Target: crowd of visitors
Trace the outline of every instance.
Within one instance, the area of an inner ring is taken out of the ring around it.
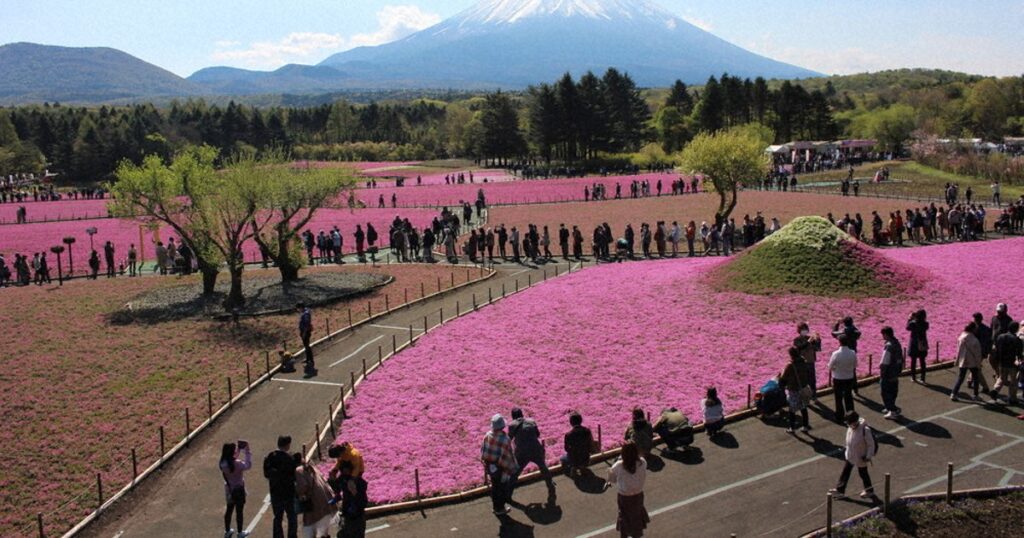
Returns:
[[[0,203],[13,203],[36,202],[67,200],[69,201],[80,200],[105,199],[107,191],[101,188],[82,188],[62,192],[55,189],[53,185],[34,185],[26,188],[13,183],[0,186]]]

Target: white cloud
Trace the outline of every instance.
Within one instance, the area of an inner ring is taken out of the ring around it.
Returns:
[[[391,42],[438,23],[442,19],[439,15],[422,11],[419,7],[411,5],[388,5],[377,11],[378,28],[374,32],[356,34],[346,37],[341,34],[306,32],[291,33],[277,41],[262,41],[252,42],[244,49],[238,41],[221,40],[214,43],[215,49],[210,58],[215,61],[243,65],[250,68],[273,69],[288,63],[317,61],[326,54],[345,50],[360,46],[370,46]]]
[[[692,15],[687,14],[681,16],[682,19],[691,24],[702,30],[709,32],[713,30],[712,24],[708,21]]]
[[[886,69],[892,65],[891,59],[881,54],[858,47],[836,48],[838,49],[820,48],[809,49],[780,44],[770,36],[765,35],[759,40],[746,42],[742,46],[747,49],[770,58],[827,74],[847,74]]]
[[[410,5],[396,5],[392,6],[385,6],[376,14],[379,28],[373,32],[353,35],[348,41],[349,48],[377,45],[394,41],[439,23],[442,19],[439,15],[422,11],[418,6]]]
[[[248,48],[220,47],[211,56],[213,60],[225,62],[237,62],[250,67],[273,68],[290,62],[308,60],[315,54],[325,50],[334,50],[339,48],[345,43],[342,36],[335,34],[304,32],[298,32],[289,34],[277,42],[263,41],[250,43]]]

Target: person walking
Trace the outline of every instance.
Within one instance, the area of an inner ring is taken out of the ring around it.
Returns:
[[[984,387],[984,391],[988,393],[988,386],[984,376],[980,373],[982,361],[982,346],[975,333],[977,329],[975,322],[971,322],[966,326],[958,339],[956,365],[959,369],[957,379],[950,393],[950,400],[955,402],[959,401],[959,391],[968,371],[974,380],[974,401],[979,399],[979,387]]]
[[[263,473],[269,484],[270,502],[273,515],[272,526],[272,538],[286,538],[282,528],[283,520],[287,515],[287,538],[297,538],[297,515],[295,502],[296,491],[295,486],[295,466],[293,458],[290,452],[292,438],[288,436],[280,436],[277,441],[277,449],[269,453],[263,461]]]
[[[316,466],[307,461],[301,453],[294,453],[293,458],[295,465],[295,484],[296,498],[302,511],[304,532],[305,538],[330,538],[330,525],[337,511],[336,504],[331,502],[335,494]]]
[[[828,364],[828,368],[832,373],[835,402],[835,415],[837,422],[841,423],[847,412],[854,410],[853,389],[856,383],[857,353],[849,347],[849,338],[845,335],[839,335],[840,348],[833,353]]]
[[[491,418],[491,430],[485,435],[481,448],[481,459],[490,482],[493,513],[498,516],[504,516],[508,514],[509,508],[508,504],[511,499],[514,486],[513,478],[520,470],[514,456],[510,439],[504,430],[506,425],[503,415],[497,414]]]
[[[913,382],[918,383],[917,372],[918,363],[920,363],[921,373],[920,382],[925,384],[926,368],[926,359],[929,348],[927,334],[929,327],[926,311],[922,309],[915,312],[911,315],[907,323],[906,329],[910,334],[909,344],[907,353],[910,357],[911,375]]]
[[[550,495],[554,494],[555,486],[550,472],[545,461],[545,450],[540,437],[539,427],[533,418],[525,417],[523,411],[519,408],[513,408],[511,412],[512,421],[508,426],[508,434],[514,446],[514,455],[518,470],[512,481],[517,482],[520,475],[528,464],[532,463],[536,465],[545,481]]]
[[[806,363],[799,349],[791,346],[788,350],[790,361],[780,375],[780,384],[785,388],[787,396],[789,425],[785,433],[793,434],[797,427],[797,412],[801,414],[801,432],[806,433],[810,430],[808,406],[812,397],[810,366]]]
[[[219,465],[225,485],[226,508],[224,518],[225,538],[231,538],[235,532],[231,527],[232,512],[235,512],[238,531],[238,538],[245,538],[250,534],[244,530],[244,506],[246,502],[246,491],[243,473],[251,469],[252,463],[251,452],[248,442],[240,440],[236,443],[227,443],[223,445]],[[239,459],[240,453],[245,458]]]
[[[886,326],[881,329],[881,334],[885,343],[881,357],[880,370],[880,389],[884,406],[883,413],[885,419],[894,420],[901,416],[901,410],[896,403],[899,387],[899,377],[904,367],[905,360],[901,344],[896,338],[892,327]]]
[[[835,499],[846,499],[845,491],[854,466],[856,467],[865,489],[858,495],[864,499],[876,500],[868,467],[877,452],[877,446],[873,432],[866,422],[854,411],[850,411],[845,417],[847,428],[845,440],[845,460],[844,467],[836,487],[829,491]]]
[[[366,522],[365,511],[368,505],[368,498],[367,494],[368,484],[363,478],[354,474],[352,463],[348,461],[341,463],[338,492],[342,496],[340,529],[337,538],[364,538],[366,533]]]
[[[616,528],[622,538],[633,537],[642,537],[650,519],[644,504],[644,489],[646,477],[647,465],[646,460],[640,456],[640,450],[634,442],[630,441],[623,446],[621,458],[613,464],[609,471],[604,490],[616,486],[618,513]]]
[[[295,308],[299,313],[298,331],[305,353],[305,374],[310,377],[316,375],[316,371],[313,351],[311,346],[312,328],[312,315],[311,310],[302,303],[298,303]]]
[[[1017,380],[1018,366],[1024,359],[1024,346],[1018,335],[1021,325],[1015,321],[1010,323],[1008,330],[995,339],[993,354],[993,359],[998,368],[998,378],[990,394],[994,400],[998,399],[999,392],[1003,386],[1007,386],[1010,405],[1019,405],[1020,403],[1017,399],[1018,384]]]

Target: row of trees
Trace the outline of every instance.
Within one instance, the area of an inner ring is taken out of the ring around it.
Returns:
[[[241,307],[245,302],[242,285],[244,263],[243,248],[248,241],[255,241],[277,265],[284,283],[298,279],[303,262],[299,234],[318,211],[338,200],[339,191],[354,184],[354,177],[336,170],[298,169],[288,166],[277,153],[263,159],[246,156],[230,157],[223,168],[217,169],[219,150],[210,146],[190,146],[167,161],[158,155],[147,155],[139,165],[124,160],[115,173],[115,179],[109,186],[112,196],[112,213],[117,216],[140,218],[158,226],[166,226],[175,232],[194,254],[203,279],[203,295],[213,295],[220,268],[226,266],[232,285],[223,306],[229,310]]]

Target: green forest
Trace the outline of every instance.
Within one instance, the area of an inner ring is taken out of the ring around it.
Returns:
[[[692,88],[678,81],[671,88],[641,89],[627,74],[611,68],[602,75],[588,73],[576,79],[567,74],[559,80],[542,82],[526,91],[421,96],[406,95],[364,104],[342,99],[310,106],[265,106],[185,100],[162,105],[141,104],[84,108],[52,104],[0,108],[0,174],[56,171],[64,183],[93,184],[110,179],[120,162],[140,163],[150,153],[166,160],[188,145],[206,144],[218,149],[222,157],[285,152],[296,159],[335,160],[425,160],[457,157],[500,164],[522,161],[569,164],[629,159],[670,164],[696,134],[756,122],[770,128],[776,142],[866,137],[878,140],[879,150],[906,154],[913,139],[975,137],[998,142],[1006,136],[1024,136],[1024,77],[988,78],[934,70],[905,70],[794,81],[744,79],[724,74]]]

